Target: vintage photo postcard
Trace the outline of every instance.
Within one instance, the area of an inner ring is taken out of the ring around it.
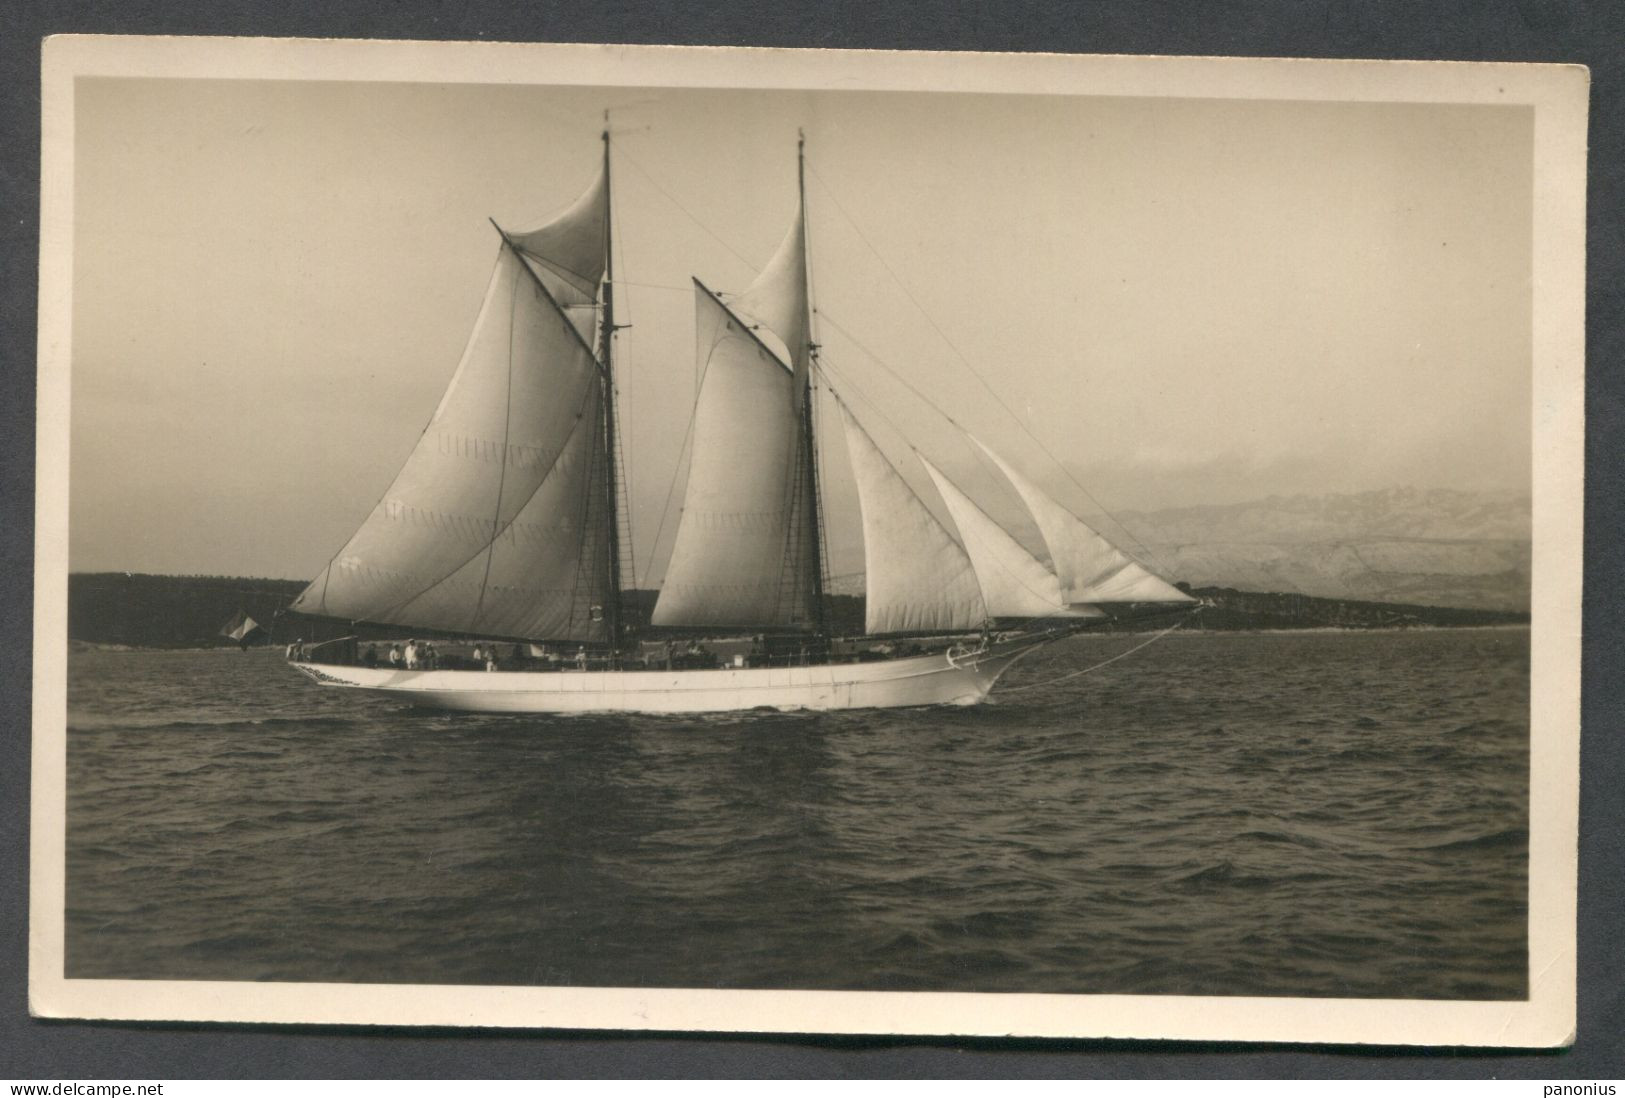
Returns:
[[[1573,1039],[1580,642],[1586,71],[1566,66],[379,42],[67,37],[45,43],[30,981],[33,1012],[62,1018],[829,1033],[1052,1036],[1549,1047]]]

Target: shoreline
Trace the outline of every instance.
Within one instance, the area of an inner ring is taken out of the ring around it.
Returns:
[[[1278,628],[1218,629],[1181,628],[1171,630],[1170,635],[1213,637],[1234,636],[1388,634],[1482,631],[1529,631],[1531,622],[1514,623],[1357,627],[1323,626]],[[210,652],[231,653],[241,651],[233,644],[196,646],[137,645],[69,639],[68,654],[91,652],[106,653],[141,653],[158,652],[189,653]],[[1164,631],[1159,629],[1080,633],[1065,639],[1071,641],[1117,637],[1151,636]],[[279,652],[284,646],[256,645],[249,648],[246,653]]]

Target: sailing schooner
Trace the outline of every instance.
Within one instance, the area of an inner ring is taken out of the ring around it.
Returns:
[[[537,230],[499,233],[498,257],[471,335],[439,406],[396,478],[357,531],[288,609],[295,615],[515,643],[527,654],[497,675],[477,669],[388,665],[320,656],[294,665],[318,683],[359,689],[426,707],[497,712],[703,712],[757,707],[822,709],[976,703],[1020,657],[1126,607],[1194,602],[1104,538],[976,439],[1029,510],[1050,560],[1037,558],[923,455],[915,454],[939,494],[959,537],[935,516],[871,437],[820,364],[809,288],[804,141],[799,148],[797,214],[774,255],[747,290],[726,296],[693,279],[699,386],[684,507],[650,625],[659,631],[748,631],[778,640],[728,666],[645,652],[628,620],[621,579],[626,543],[617,438],[609,132],[598,178],[572,206]],[[815,380],[836,398],[858,494],[865,556],[865,637],[910,643],[869,645],[831,636],[814,420]],[[556,660],[548,646],[576,646],[575,659]]]

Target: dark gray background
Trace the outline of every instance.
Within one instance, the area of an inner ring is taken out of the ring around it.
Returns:
[[[1620,1078],[1625,1072],[1625,752],[1619,734],[1622,698],[1620,545],[1625,509],[1619,453],[1625,417],[1622,359],[1622,95],[1625,91],[1625,4],[1599,0],[1113,0],[1085,5],[1056,0],[854,0],[844,3],[738,0],[663,5],[620,0],[521,3],[516,0],[411,0],[359,4],[317,0],[6,2],[0,4],[0,71],[10,92],[0,116],[0,355],[5,385],[0,416],[0,710],[7,750],[0,778],[0,1078],[407,1077],[1437,1077]],[[1581,833],[1579,1037],[1568,1053],[1520,1054],[1085,1041],[1037,1042],[424,1031],[282,1027],[96,1025],[32,1021],[26,1009],[26,910],[32,583],[33,428],[38,219],[39,39],[64,32],[440,39],[1531,61],[1583,63],[1593,70],[1588,232],[1587,550]]]

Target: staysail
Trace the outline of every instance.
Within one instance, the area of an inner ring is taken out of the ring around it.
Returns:
[[[1072,603],[1130,602],[1151,603],[1181,603],[1197,601],[1152,573],[1066,509],[979,440],[972,438],[1016,489],[1037,526],[1049,552],[1066,601]]]
[[[865,631],[870,634],[971,630],[980,627],[988,616],[971,559],[912,490],[844,405],[840,406],[851,465],[858,491],[864,538],[866,581]]]
[[[296,612],[444,631],[598,642],[609,637],[604,608],[611,597],[605,390],[602,372],[580,321],[560,299],[588,308],[604,269],[603,179],[556,221],[530,233],[505,237],[473,331],[441,403],[392,485],[346,545],[290,607]]]
[[[927,459],[919,457],[940,493],[961,536],[979,582],[988,613],[994,617],[1056,617],[1089,618],[1105,616],[1103,612],[1091,606],[1066,604],[1056,575],[1028,551]]]
[[[798,510],[811,507],[805,463],[804,417],[792,367],[769,349],[748,324],[696,279],[696,356],[703,375],[694,424],[694,444],[682,517],[660,594],[651,619],[654,625],[786,627],[811,628],[815,622],[813,557],[800,544],[816,533]]]

